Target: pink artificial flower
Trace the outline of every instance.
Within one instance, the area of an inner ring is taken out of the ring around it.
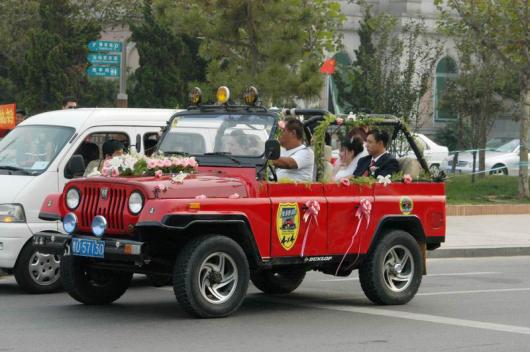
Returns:
[[[237,193],[236,193],[229,195],[228,198],[231,199],[236,199],[240,198],[240,195]]]
[[[155,173],[155,177],[157,178],[161,178],[163,174],[163,171],[161,170],[157,170]]]
[[[171,160],[166,158],[166,159],[163,160],[164,167],[171,167],[172,165],[172,164]]]
[[[198,195],[194,198],[197,199],[207,199],[207,196],[203,194],[199,195]]]
[[[109,175],[109,168],[105,167],[103,167],[101,173],[103,176],[108,177]]]
[[[157,164],[157,161],[153,159],[148,159],[147,163],[147,167],[148,169],[152,169],[156,168]]]
[[[336,121],[335,119],[337,125],[342,125],[344,123],[344,119],[339,117],[340,118],[336,118]]]
[[[345,186],[350,186],[350,182],[349,178],[341,178],[340,181],[341,184]]]
[[[285,129],[285,121],[283,120],[279,120],[278,123],[279,128],[283,129],[281,130]]]
[[[119,172],[118,169],[114,168],[113,168],[111,172],[111,176],[113,177],[117,177],[119,176]]]
[[[160,159],[158,160],[156,160],[157,166],[158,167],[162,168],[166,166],[165,165],[164,160]]]
[[[403,182],[406,184],[408,184],[412,183],[413,180],[411,175],[409,174],[405,174],[403,177]]]
[[[175,158],[177,159],[173,159],[172,164],[172,165],[176,167],[181,166],[182,166],[182,160],[179,158]]]
[[[197,169],[198,165],[198,164],[195,158],[194,157],[190,157],[189,160],[189,166],[190,166],[195,169]]]
[[[106,168],[110,168],[110,159],[106,159],[103,164],[103,167]]]

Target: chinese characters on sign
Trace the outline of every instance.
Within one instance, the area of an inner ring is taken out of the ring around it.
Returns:
[[[5,129],[10,130],[15,128],[16,124],[16,105],[14,104],[6,104],[4,105],[0,105],[0,130]]]
[[[111,67],[99,66],[92,66],[87,69],[87,72],[89,76],[98,77],[119,77],[120,73],[120,69],[119,67],[115,67],[109,66]]]
[[[121,54],[115,52],[121,52],[122,48],[122,42],[106,41],[92,41],[88,43],[89,50],[94,53],[88,54],[87,59],[92,65],[87,68],[87,74],[92,77],[120,77]]]

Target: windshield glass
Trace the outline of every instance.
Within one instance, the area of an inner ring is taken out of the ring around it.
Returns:
[[[3,170],[18,171],[32,175],[42,173],[54,159],[74,133],[75,129],[59,126],[41,126],[34,125],[30,126],[21,126],[16,128],[0,141],[0,174]]]
[[[500,146],[494,150],[498,152],[510,153],[514,151],[517,147],[519,147],[520,142],[519,139],[514,139],[509,142]]]
[[[209,153],[225,153],[235,156],[248,156],[252,157],[261,156],[264,152],[265,141],[269,138],[275,118],[269,115],[235,114],[206,114],[204,115],[188,115],[178,116],[173,119],[169,130],[161,142],[159,150],[165,153],[185,153],[193,155],[203,155]]]

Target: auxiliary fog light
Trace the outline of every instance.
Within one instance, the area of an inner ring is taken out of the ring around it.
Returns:
[[[229,100],[230,96],[230,92],[227,86],[222,86],[218,88],[216,95],[217,100],[218,104],[226,104]]]
[[[92,222],[91,226],[92,232],[95,236],[99,237],[103,236],[107,228],[107,223],[106,219],[102,216],[98,215],[99,216],[95,216]]]
[[[67,213],[63,219],[63,227],[64,231],[68,234],[71,234],[76,230],[78,222],[77,216],[73,213]]]

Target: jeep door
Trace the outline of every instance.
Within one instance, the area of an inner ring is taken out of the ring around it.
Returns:
[[[347,185],[340,183],[329,183],[323,185],[324,193],[326,197],[328,205],[327,231],[328,233],[328,250],[327,254],[336,255],[341,255],[347,253],[362,253],[364,247],[366,247],[367,232],[373,224],[368,224],[368,219],[364,214],[361,216],[362,211],[361,206],[361,200],[366,200],[373,204],[374,198],[374,190],[373,185],[363,185],[353,184]],[[360,217],[357,216],[358,212]]]
[[[327,252],[327,204],[324,196],[322,184],[318,183],[307,184],[283,183],[269,183],[268,187],[271,204],[271,257],[301,256],[303,251],[304,256],[320,255]],[[317,201],[320,208],[318,215],[303,217],[311,211],[305,204],[309,201]],[[303,247],[305,237],[305,249]]]

